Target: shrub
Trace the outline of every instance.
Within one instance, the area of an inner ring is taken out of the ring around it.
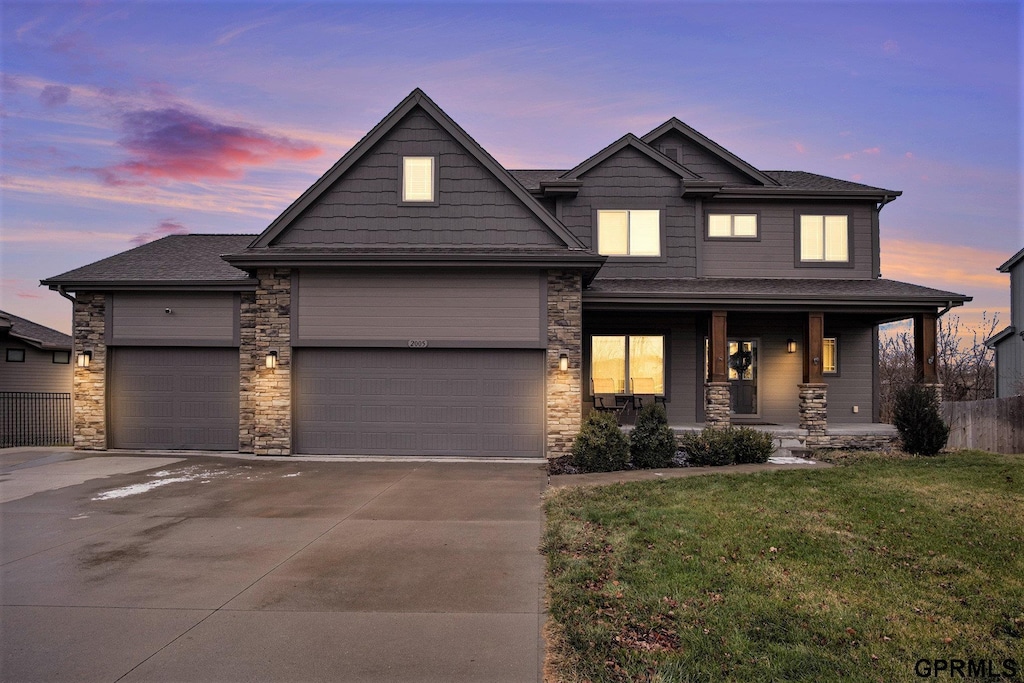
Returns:
[[[893,412],[893,423],[900,435],[904,450],[909,453],[929,456],[937,454],[946,444],[949,433],[949,428],[940,417],[938,401],[932,391],[919,385],[909,385],[898,390],[895,396]]]
[[[734,459],[737,464],[752,463],[766,463],[774,449],[774,442],[771,434],[746,427],[731,428],[733,442],[732,446],[734,455]]]
[[[629,460],[629,444],[627,438],[620,428],[614,415],[594,410],[587,417],[574,441],[572,451],[572,465],[585,472],[604,472],[624,469]]]
[[[698,466],[714,466],[727,465],[734,462],[730,429],[726,428],[706,428],[699,432],[684,433],[680,438],[680,446],[688,455],[687,463]]]
[[[656,403],[642,407],[637,416],[634,428],[630,435],[630,452],[632,463],[639,468],[661,468],[669,466],[677,449],[675,434],[669,426],[665,406]]]

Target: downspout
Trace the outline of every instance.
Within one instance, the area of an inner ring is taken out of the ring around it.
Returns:
[[[67,299],[72,302],[73,307],[77,303],[76,299],[65,291],[63,285],[57,285],[55,286],[51,286],[50,289],[54,290],[63,297]],[[74,307],[73,310],[74,313]]]
[[[896,195],[890,196],[886,194],[882,196],[882,201],[877,204],[875,212],[872,217],[872,252],[873,268],[876,273],[876,277],[880,278],[882,277],[880,265],[880,212],[883,207],[897,198]]]

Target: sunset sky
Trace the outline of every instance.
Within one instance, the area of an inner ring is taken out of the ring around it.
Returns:
[[[1016,2],[854,2],[506,3],[184,2],[0,2],[2,25],[2,213],[0,227],[0,308],[66,332],[70,330],[70,304],[38,281],[170,233],[258,233],[415,87],[420,87],[507,168],[570,168],[629,131],[640,136],[674,115],[760,169],[807,171],[903,191],[881,214],[883,276],[973,295],[961,317],[972,322],[986,309],[1008,323],[1008,278],[994,269],[1024,245],[1021,208],[1021,12]]]

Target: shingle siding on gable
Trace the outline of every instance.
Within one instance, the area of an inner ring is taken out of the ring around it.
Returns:
[[[416,109],[407,116],[368,154],[356,164],[277,239],[276,244],[287,245],[315,244],[357,246],[397,245],[406,246],[474,245],[484,246],[520,245],[527,246],[562,244],[525,206],[483,167],[457,142],[420,110]],[[402,204],[401,187],[402,156],[416,156],[436,156],[438,161],[437,205]]]
[[[706,240],[703,245],[702,262],[704,277],[752,277],[847,278],[868,279],[874,277],[872,265],[872,207],[865,204],[824,204],[761,202],[719,204],[710,202],[705,205],[704,213],[754,211],[759,212],[759,240]],[[798,215],[815,213],[828,214],[852,214],[852,222],[849,227],[853,236],[852,251],[853,267],[796,267],[798,235]],[[704,220],[702,216],[701,235],[705,233]]]
[[[666,237],[663,242],[667,247],[666,253],[649,263],[617,262],[615,257],[610,258],[602,268],[601,273],[603,277],[687,277],[696,275],[695,227],[693,203],[682,199],[680,180],[676,175],[632,149],[626,148],[582,176],[583,185],[575,199],[566,200],[562,210],[562,221],[584,244],[596,251],[594,233],[595,211],[603,209],[662,209],[662,230]]]
[[[662,136],[653,142],[652,146],[660,151],[667,147],[679,149],[679,158],[673,159],[706,180],[726,183],[747,185],[754,184],[750,178],[717,158],[709,155],[707,151],[678,133],[670,132]]]

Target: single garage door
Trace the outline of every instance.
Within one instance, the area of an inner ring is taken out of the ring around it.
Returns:
[[[295,355],[293,436],[296,453],[310,454],[397,455],[437,455],[515,457],[542,457],[544,452],[544,352],[537,350],[389,349],[297,349]]]
[[[111,445],[115,448],[217,450],[237,450],[239,429],[239,352],[237,348],[206,348],[118,347],[111,350],[110,387],[110,413]]]

